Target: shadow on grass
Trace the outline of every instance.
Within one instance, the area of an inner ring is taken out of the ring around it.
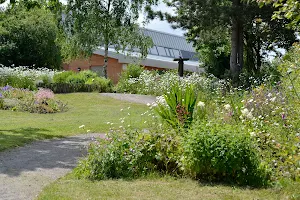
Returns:
[[[1,151],[14,147],[22,146],[27,143],[37,140],[48,139],[56,138],[60,138],[63,136],[56,136],[46,133],[50,131],[46,129],[34,128],[29,127],[29,128],[9,129],[0,129],[0,151]]]
[[[71,169],[77,166],[78,157],[79,158],[86,154],[87,150],[86,146],[91,139],[91,135],[83,135],[79,136],[76,136],[64,138],[58,138],[50,140],[46,140],[38,141],[20,148],[15,148],[8,151],[0,152],[0,175],[19,176],[23,172],[46,170],[52,169],[51,173],[56,174],[56,169],[60,168],[67,169]],[[30,135],[31,133],[31,138],[35,138],[32,136],[36,136],[35,139],[43,137],[43,139],[47,138],[53,138],[54,136],[49,135],[45,134],[41,136],[41,132],[47,132],[47,130],[31,129],[24,129],[28,131],[20,132],[23,129],[19,129],[14,131],[11,131],[11,133],[16,133],[11,136],[16,138],[13,139],[17,140],[19,138],[26,137],[26,133]],[[3,134],[0,134],[1,139],[3,139]],[[7,131],[8,130],[0,130],[0,132]]]

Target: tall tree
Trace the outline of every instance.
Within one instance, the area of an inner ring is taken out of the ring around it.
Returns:
[[[29,10],[19,7],[9,11],[2,11],[0,15],[0,63],[9,66],[19,66],[46,67],[59,69],[61,66],[61,59],[59,46],[56,42],[58,30],[53,15],[48,11],[44,9],[36,8]]]
[[[148,48],[152,45],[152,40],[148,37],[144,36],[136,23],[140,13],[144,8],[156,2],[155,1],[133,0],[68,0],[65,22],[65,25],[68,37],[68,46],[66,46],[65,51],[69,59],[71,59],[82,56],[87,56],[91,55],[93,51],[101,46],[104,47],[105,54],[104,55],[104,74],[107,78],[108,51],[109,47],[114,47],[117,51],[130,52],[135,50],[139,52],[142,57],[146,56],[148,52]]]
[[[189,0],[165,0],[168,6],[175,8],[175,14],[171,15],[167,13],[158,13],[158,15],[165,16],[168,21],[173,24],[174,28],[179,27],[188,30],[189,40],[192,37],[201,37],[201,34],[204,30],[213,34],[217,27],[220,27],[226,30],[230,29],[231,46],[230,59],[230,69],[233,80],[238,82],[238,77],[244,65],[244,50],[246,50],[246,55],[249,57],[257,56],[258,64],[260,66],[261,56],[261,51],[267,44],[271,44],[275,46],[284,40],[288,39],[290,46],[294,40],[295,42],[295,37],[292,32],[289,32],[291,37],[283,37],[286,33],[284,28],[280,29],[283,26],[282,21],[271,21],[270,13],[274,11],[273,7],[270,11],[270,6],[267,8],[267,15],[265,9],[260,9],[256,2],[245,1],[241,0]],[[257,55],[250,55],[251,51],[253,51],[254,46],[256,47],[255,51]],[[259,27],[256,32],[254,30],[255,26]],[[264,26],[264,31],[259,30]],[[257,19],[261,23],[255,23]],[[253,35],[256,37],[248,37]],[[268,35],[264,36],[265,32]]]

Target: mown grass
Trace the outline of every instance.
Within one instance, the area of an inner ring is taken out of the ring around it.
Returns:
[[[88,130],[94,132],[105,133],[110,129],[111,125],[107,124],[107,122],[112,122],[114,127],[124,126],[129,123],[134,127],[142,128],[144,125],[143,121],[146,120],[146,116],[141,118],[141,114],[147,110],[147,105],[129,103],[102,96],[97,93],[73,93],[71,94],[59,94],[55,96],[62,101],[68,103],[69,110],[65,112],[52,114],[40,114],[21,112],[15,112],[8,110],[0,110],[0,151],[10,148],[23,145],[35,140],[48,139],[58,137],[62,137],[84,133]],[[121,124],[119,119],[122,117],[126,117],[124,124]],[[79,125],[85,125],[85,129],[79,129]],[[119,110],[124,109],[122,112]]]
[[[94,200],[101,199],[114,200],[112,199],[147,200],[153,199],[158,200],[172,200],[176,199],[197,200],[201,199],[206,200],[214,200],[218,199],[233,200],[246,200],[261,199],[265,200],[272,199],[300,199],[300,184],[290,184],[282,188],[277,187],[266,189],[255,189],[221,185],[212,185],[202,184],[196,181],[189,179],[177,179],[169,177],[160,178],[155,176],[131,181],[125,180],[112,180],[100,181],[78,180],[74,178],[72,174],[65,177],[46,187],[38,197],[39,200],[56,200],[60,199],[69,200],[75,200],[90,199]]]

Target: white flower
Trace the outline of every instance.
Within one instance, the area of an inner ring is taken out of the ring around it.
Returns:
[[[119,110],[122,112],[123,110],[123,108]]]
[[[87,130],[87,133],[91,132],[89,131],[91,130]]]
[[[277,97],[274,97],[270,99],[271,102],[275,102],[276,98]]]
[[[80,128],[80,129],[85,127],[85,125],[82,125],[78,127]]]
[[[147,103],[148,108],[151,104],[149,103]]]
[[[205,107],[205,103],[201,101],[199,101],[197,105],[197,106],[202,108]]]
[[[242,115],[246,116],[249,112],[250,111],[246,108],[242,110],[241,109]]]
[[[255,132],[251,132],[250,135],[251,136],[253,137],[256,136]]]
[[[164,97],[163,96],[160,96],[156,97],[156,103],[153,104],[153,106],[156,106],[158,104],[163,106],[167,106],[167,103]]]
[[[230,104],[225,104],[227,105],[224,105],[225,110],[230,110],[231,108]]]
[[[246,107],[245,109],[241,110],[242,113],[242,117],[245,117],[249,119],[253,119],[252,109],[250,112]]]

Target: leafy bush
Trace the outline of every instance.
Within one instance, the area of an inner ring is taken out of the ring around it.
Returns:
[[[61,101],[57,100],[54,98],[54,94],[51,90],[47,89],[40,89],[36,92],[35,92],[25,89],[12,88],[11,86],[7,86],[2,88],[1,88],[3,99],[2,97],[3,106],[2,104],[2,109],[9,109],[15,111],[24,111],[34,113],[51,113],[62,112],[66,110],[67,110],[66,104],[62,103]]]
[[[79,73],[75,73],[67,77],[66,82],[66,83],[73,84],[85,84],[86,80],[87,80],[85,76],[83,74]]]
[[[134,64],[131,64],[127,65],[126,71],[125,69],[121,74],[121,79],[137,78],[139,77],[144,70],[140,65]]]
[[[110,92],[112,91],[112,87],[113,85],[111,81],[111,80],[101,77],[96,77],[92,78],[89,78],[85,83],[86,85],[90,85],[93,91],[104,92]]]
[[[63,72],[55,74],[53,77],[53,82],[56,83],[65,83],[68,81],[66,81],[68,77],[76,73],[72,71],[63,71]]]
[[[147,174],[156,170],[167,173],[176,173],[178,170],[178,166],[176,162],[176,153],[178,146],[178,142],[174,134],[164,134],[160,132],[148,132],[148,133],[129,130],[120,132],[112,132],[108,134],[106,138],[97,140],[89,146],[89,153],[87,158],[81,161],[79,165],[75,170],[75,174],[79,177],[88,178],[94,180],[100,180],[114,178],[135,178]]]
[[[90,92],[94,91],[101,92],[108,92],[112,91],[112,84],[111,80],[100,77],[96,73],[89,70],[85,70],[78,73],[76,73],[72,71],[65,71],[54,75],[53,79],[55,83],[43,84],[39,86],[48,88],[52,90],[56,93],[60,93],[81,92]]]
[[[24,76],[26,77],[11,75],[6,76],[0,77],[0,85],[4,86],[9,85],[10,85],[16,88],[22,88],[26,89],[35,90],[37,89],[35,82],[29,77]]]
[[[260,158],[256,151],[256,148],[250,137],[242,132],[238,126],[231,126],[222,124],[210,123],[206,124],[206,122],[195,125],[185,137],[183,141],[183,148],[184,152],[182,160],[185,171],[193,177],[204,179],[238,183],[239,184],[243,184],[257,186],[266,185],[268,181],[269,177],[264,167],[260,162]]]

